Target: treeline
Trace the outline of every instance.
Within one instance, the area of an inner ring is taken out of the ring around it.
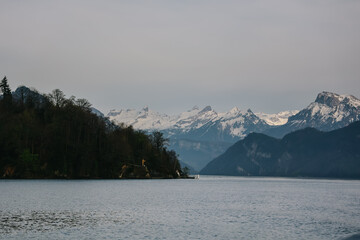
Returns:
[[[0,85],[2,95],[0,99],[0,177],[5,178],[156,178],[175,178],[185,175],[182,171],[175,152],[167,150],[166,145],[167,141],[159,131],[149,135],[141,131],[136,131],[130,126],[118,126],[112,123],[108,119],[98,116],[91,111],[91,105],[86,99],[66,98],[63,92],[57,89],[48,94],[41,94],[37,91],[23,86],[18,88],[13,94],[5,76]]]

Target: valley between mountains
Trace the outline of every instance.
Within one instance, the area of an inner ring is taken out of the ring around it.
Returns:
[[[160,131],[169,139],[169,148],[174,150],[179,154],[179,158],[183,166],[187,166],[193,172],[197,172],[201,170],[215,158],[221,155],[231,146],[251,133],[262,133],[275,138],[281,138],[289,133],[309,127],[317,129],[321,131],[330,131],[348,126],[349,124],[360,120],[360,100],[351,95],[344,95],[328,92],[322,92],[317,95],[314,101],[300,111],[296,110],[286,111],[275,114],[255,113],[249,109],[245,111],[241,110],[236,107],[227,112],[218,113],[209,106],[202,108],[195,106],[191,110],[175,115],[168,115],[156,112],[146,107],[140,110],[129,109],[117,110],[112,110],[106,115],[109,119],[117,124],[131,125],[136,129],[143,130],[147,132]]]

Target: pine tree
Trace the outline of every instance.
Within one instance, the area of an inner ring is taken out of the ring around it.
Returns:
[[[0,84],[0,89],[3,94],[3,101],[9,104],[11,104],[12,100],[12,95],[11,90],[8,83],[6,76],[2,79],[2,80]]]

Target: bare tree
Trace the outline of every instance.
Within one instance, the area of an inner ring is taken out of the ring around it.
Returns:
[[[92,105],[88,100],[84,99],[77,99],[75,102],[76,105],[84,109],[85,109],[89,110]]]
[[[63,107],[65,105],[66,101],[65,95],[61,90],[57,89],[56,89],[51,92],[53,93],[48,94],[49,99],[52,104],[57,107]]]

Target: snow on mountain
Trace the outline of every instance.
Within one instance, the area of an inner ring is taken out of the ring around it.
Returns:
[[[288,122],[285,124],[265,131],[265,133],[275,137],[281,137],[290,132],[308,127],[312,127],[324,131],[329,131],[344,127],[355,121],[360,121],[360,100],[351,95],[341,95],[329,92],[323,92],[318,94],[316,100],[295,115],[289,117]]]
[[[123,123],[127,125],[131,125],[136,129],[144,130],[150,132],[155,130],[162,131],[166,137],[170,137],[170,147],[179,153],[181,160],[199,170],[212,159],[217,155],[225,151],[230,144],[243,138],[248,134],[252,132],[264,133],[276,137],[281,137],[290,132],[307,127],[313,127],[323,131],[327,131],[343,127],[352,122],[360,120],[360,100],[350,95],[340,95],[335,93],[323,92],[317,95],[317,99],[306,108],[300,111],[286,111],[275,114],[258,113],[254,114],[251,110],[243,111],[235,107],[227,112],[222,112],[218,113],[209,106],[202,109],[196,106],[188,111],[175,115],[169,115],[163,114],[153,111],[146,107],[140,110],[131,109],[118,111],[114,110],[110,111],[107,116],[111,120],[118,124]]]
[[[323,92],[318,94],[316,100],[303,110],[299,111],[286,111],[275,114],[258,113],[254,114],[251,110],[243,111],[236,107],[227,112],[222,112],[218,113],[209,106],[202,109],[196,106],[190,110],[179,114],[170,116],[153,111],[146,107],[139,111],[130,109],[117,111],[113,109],[107,116],[118,124],[123,123],[127,125],[131,125],[136,129],[151,131],[157,130],[164,131],[168,136],[172,136],[191,139],[218,141],[229,141],[231,142],[244,137],[251,132],[264,132],[276,137],[281,136],[292,131],[307,127],[312,127],[322,130],[327,131],[346,126],[352,122],[360,120],[360,100],[351,95],[341,95],[329,92]]]
[[[92,113],[96,114],[98,116],[103,118],[104,116],[104,114],[102,112],[97,109],[93,107],[90,108]]]
[[[202,109],[196,106],[190,110],[176,115],[171,116],[153,111],[146,107],[139,111],[131,109],[118,111],[114,110],[110,111],[108,115],[109,119],[118,124],[124,123],[127,125],[131,125],[136,129],[144,130],[150,132],[157,130],[163,132],[166,137],[170,138],[170,144],[169,148],[175,150],[179,155],[179,159],[183,162],[191,166],[198,171],[204,167],[208,162],[225,151],[231,144],[241,139],[251,132],[261,132],[269,127],[266,122],[255,115],[251,110],[243,111],[237,108],[234,108],[227,112],[218,113],[209,106]]]
[[[261,119],[262,119],[268,124],[272,126],[277,126],[286,124],[288,122],[288,118],[298,113],[300,111],[296,110],[291,110],[293,111],[283,111],[275,114],[261,113],[254,113]]]
[[[195,107],[191,110],[174,117],[173,119],[174,121],[173,129],[180,129],[184,132],[186,132],[192,129],[198,129],[205,125],[206,124],[217,119],[218,115],[218,113],[213,110],[210,106],[206,106],[205,108],[201,110],[200,111],[198,107]]]
[[[259,118],[249,109],[246,111],[242,111],[236,107],[235,107],[228,112],[220,114],[220,127],[221,125],[223,131],[227,129],[229,129],[229,134],[238,137],[242,138],[244,137],[249,133],[253,131],[257,131],[257,125],[261,125],[261,127],[265,126],[266,124],[264,121]]]
[[[132,125],[135,129],[148,130],[162,130],[171,127],[172,125],[171,117],[165,114],[161,114],[157,112],[150,110],[146,105],[142,110],[138,111],[133,109],[122,110],[116,111],[118,110],[112,110],[108,113],[107,117],[112,121],[113,121],[117,124],[125,123],[123,124],[127,125]]]
[[[251,110],[246,111],[242,111],[235,107],[228,112],[218,113],[209,106],[207,106],[201,110],[196,106],[190,110],[177,115],[170,116],[165,114],[161,114],[153,111],[146,107],[139,111],[131,109],[125,110],[111,110],[107,116],[113,121],[118,124],[123,123],[127,125],[132,125],[135,129],[139,129],[149,131],[160,130],[167,130],[168,135],[172,136],[176,134],[186,134],[190,132],[197,131],[200,137],[206,135],[210,132],[222,132],[222,134],[229,135],[233,137],[243,137],[251,131],[255,131],[256,125],[266,126],[266,123],[255,115]]]
[[[315,101],[306,108],[301,111],[297,114],[289,118],[289,124],[293,125],[297,125],[307,127],[314,127],[326,131],[331,130],[345,126],[352,122],[360,120],[360,100],[351,95],[340,95],[335,93],[327,92],[319,93]]]

